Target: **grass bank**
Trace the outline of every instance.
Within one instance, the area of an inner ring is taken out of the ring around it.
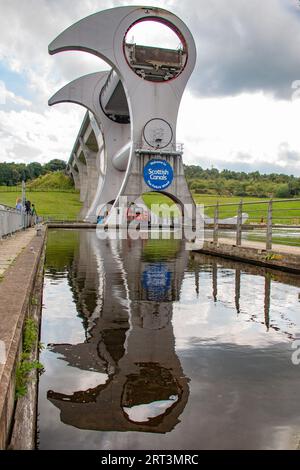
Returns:
[[[69,192],[66,190],[51,190],[47,191],[43,190],[39,191],[37,189],[33,192],[27,191],[27,198],[36,205],[38,214],[45,217],[50,215],[57,220],[63,219],[68,220],[73,220],[77,218],[82,206],[77,192]],[[273,214],[274,223],[281,224],[296,225],[300,225],[300,201],[285,201],[282,203],[274,203]],[[259,222],[263,219],[266,222],[267,208],[267,204],[263,204],[261,198],[247,197],[242,199],[245,204],[242,211],[248,213],[249,217],[248,222]],[[240,198],[236,197],[201,194],[193,194],[196,203],[206,206],[213,205],[219,202],[220,204],[231,203],[239,204]],[[153,204],[161,204],[174,205],[173,201],[162,194],[153,192],[143,195],[144,202],[149,207]],[[0,192],[0,203],[15,207],[17,197],[21,196],[20,188],[14,191],[4,192]],[[237,215],[237,206],[235,206],[220,207],[219,211],[221,219]],[[214,207],[206,207],[205,213],[209,218],[214,216]],[[247,202],[253,202],[256,204],[247,205]],[[176,210],[173,215],[176,216]]]
[[[300,201],[285,201],[281,203],[274,203],[273,208],[273,222],[279,224],[300,225]],[[254,223],[254,222],[259,223],[263,219],[264,223],[266,221],[268,205],[261,202],[266,200],[265,198],[245,197],[243,199],[244,206],[242,211],[247,213],[249,217],[248,221]],[[218,203],[223,204],[231,203],[238,204],[242,198],[231,196],[225,196],[201,194],[192,194],[197,204],[202,204],[206,206],[214,205]],[[161,194],[153,192],[143,196],[144,203],[149,207],[153,204],[165,204],[170,205],[174,204],[172,200]],[[231,217],[237,215],[237,206],[238,205],[219,207],[219,216],[221,219]],[[214,217],[214,207],[205,207],[205,214],[209,217]],[[250,202],[256,204],[246,205]]]
[[[76,220],[81,209],[82,205],[79,199],[79,193],[72,192],[52,191],[36,191],[32,192],[28,192],[26,195],[31,202],[35,204],[38,215],[45,217],[50,216],[57,220]],[[21,196],[21,191],[10,192],[0,192],[0,204],[3,204],[15,207],[16,199]]]
[[[286,200],[286,201],[273,204],[273,223],[277,224],[300,225],[300,201],[292,201]],[[243,211],[249,215],[248,221],[254,223],[262,220],[266,221],[268,205],[261,202],[266,200],[265,198],[245,197],[242,199],[244,204]],[[204,206],[216,204],[218,201],[220,204],[233,203],[239,204],[241,197],[211,195],[199,194],[193,194],[196,203],[200,204],[204,204]],[[220,218],[225,218],[237,215],[237,206],[229,206],[221,207],[219,208]],[[207,207],[205,210],[205,214],[210,217],[213,217],[214,213],[214,207]],[[247,205],[247,202],[255,202],[255,204]]]

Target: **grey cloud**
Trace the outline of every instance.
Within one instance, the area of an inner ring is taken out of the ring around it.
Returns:
[[[285,162],[289,164],[295,164],[297,161],[300,165],[300,153],[294,150],[290,150],[288,143],[285,142],[280,144],[279,149],[278,155],[280,163],[281,162]]]
[[[31,161],[42,154],[42,152],[36,148],[30,146],[26,144],[20,143],[16,143],[10,152],[10,156],[15,156],[16,160],[17,159],[21,158],[26,161]]]
[[[261,90],[281,98],[291,98],[291,83],[300,78],[299,57],[300,33],[300,9],[295,0],[188,0],[182,2],[178,0],[152,0],[152,4],[167,8],[182,17],[190,28],[196,40],[198,53],[196,69],[189,84],[190,90],[201,96],[223,96],[234,95],[244,92],[253,92]],[[3,38],[0,45],[0,56],[11,63],[15,60],[19,62],[25,74],[28,66],[41,72],[41,80],[48,81],[50,89],[54,91],[58,83],[66,82],[80,75],[95,70],[95,61],[80,53],[70,54],[62,54],[62,58],[49,58],[47,52],[48,44],[64,29],[81,18],[97,11],[119,5],[136,4],[134,0],[104,0],[100,2],[93,0],[72,1],[68,0],[29,0],[25,2],[14,0],[7,2],[1,0],[0,28]],[[46,90],[40,90],[42,100],[46,99]],[[32,85],[37,89],[38,81]],[[99,60],[99,69],[103,66]]]
[[[272,163],[265,161],[258,161],[256,160],[251,163],[242,162],[237,160],[237,161],[224,164],[224,162],[220,162],[223,166],[222,168],[231,170],[236,171],[240,171],[249,172],[258,171],[263,174],[272,174],[270,173],[285,174],[292,175],[300,177],[300,166],[297,167],[294,165],[289,164],[281,165],[277,163]]]
[[[300,33],[300,8],[295,1],[288,0],[211,0],[193,0],[188,2],[176,3],[176,10],[183,15],[195,38],[197,45],[198,56],[196,70],[192,77],[190,85],[194,93],[203,96],[220,96],[235,95],[245,92],[252,92],[263,91],[279,98],[290,99],[291,95],[291,83],[300,76],[299,57]]]
[[[239,152],[236,156],[237,161],[243,161],[248,162],[252,160],[252,156],[250,154],[242,152]]]
[[[293,175],[300,178],[300,154],[292,151],[292,155],[297,154],[297,162],[288,158],[283,159],[280,150],[274,159],[274,163],[272,162],[261,160],[259,161],[250,155],[238,152],[230,162],[226,160],[211,159],[205,156],[201,156],[188,159],[184,159],[186,164],[195,164],[199,165],[203,168],[211,168],[212,166],[221,170],[226,169],[234,171],[242,171],[247,173],[250,172],[258,171],[263,174],[269,174],[273,173]]]
[[[194,94],[200,96],[221,96],[236,95],[243,92],[255,92],[260,90],[273,94],[279,98],[290,98],[292,92],[290,85],[295,80],[300,79],[299,52],[300,40],[300,9],[295,0],[193,0],[152,0],[148,3],[169,9],[180,16],[190,28],[196,40],[198,55],[196,69],[188,85]],[[0,0],[1,13],[0,22],[1,37],[0,50],[0,58],[26,77],[33,92],[34,99],[31,110],[43,115],[47,107],[47,99],[63,84],[83,74],[103,68],[101,61],[88,54],[74,53],[59,54],[53,57],[48,56],[48,44],[64,29],[81,18],[97,11],[119,5],[136,4],[136,0],[72,0],[29,0],[25,1],[13,0],[8,1]],[[243,169],[247,171],[258,169],[264,172],[286,172],[300,175],[299,162],[299,154],[282,142],[272,164],[262,161],[258,161],[258,157],[240,153],[232,157],[232,163],[222,161],[212,162],[220,168]],[[14,151],[17,159],[26,154],[28,158],[36,158],[28,150],[20,148]],[[199,158],[198,164],[209,167],[212,163],[208,157]]]

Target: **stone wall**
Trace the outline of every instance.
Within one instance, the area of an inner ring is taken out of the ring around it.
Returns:
[[[283,252],[261,249],[233,245],[222,243],[215,244],[215,242],[205,241],[202,250],[195,250],[203,253],[246,262],[260,266],[264,266],[289,272],[300,274],[300,256],[298,255],[283,253]]]

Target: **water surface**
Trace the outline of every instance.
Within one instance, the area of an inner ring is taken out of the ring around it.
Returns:
[[[48,239],[42,324],[42,342],[47,346],[40,356],[45,368],[39,384],[39,449],[268,449],[297,448],[300,440],[300,366],[293,365],[291,360],[293,339],[300,337],[300,278],[277,272],[185,251],[185,243],[179,240],[99,241],[94,231],[50,230]]]

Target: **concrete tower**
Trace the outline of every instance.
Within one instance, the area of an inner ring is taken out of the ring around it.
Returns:
[[[83,215],[88,220],[94,221],[101,210],[109,204],[113,207],[119,205],[121,196],[127,196],[128,205],[137,200],[144,192],[159,191],[167,195],[181,206],[185,204],[194,205],[184,174],[182,159],[182,146],[176,142],[176,125],[180,101],[186,85],[195,65],[196,51],[194,40],[187,26],[173,13],[160,8],[137,6],[125,6],[102,11],[83,19],[71,26],[58,36],[49,46],[49,53],[53,54],[64,51],[75,50],[92,53],[108,63],[112,68],[110,72],[99,72],[78,78],[61,89],[49,101],[50,105],[63,102],[75,102],[88,109],[74,146],[69,162],[69,170],[73,177],[76,187],[80,189],[81,199],[84,204]],[[171,29],[178,37],[182,47],[176,50],[130,44],[126,40],[128,31],[135,25],[146,20],[162,23]]]

